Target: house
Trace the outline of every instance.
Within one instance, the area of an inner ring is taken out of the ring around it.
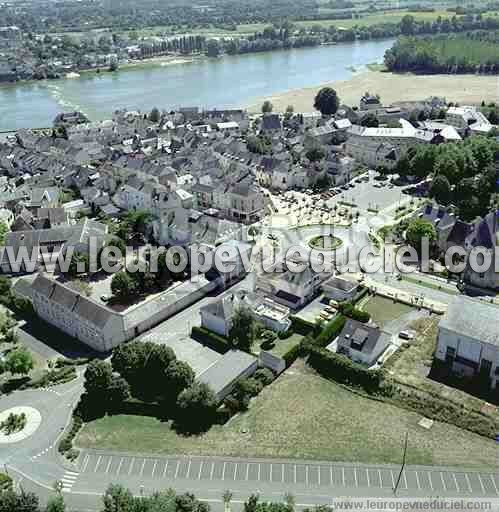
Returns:
[[[350,301],[355,297],[360,285],[355,279],[345,276],[336,275],[322,283],[322,290],[326,298],[334,300],[338,302],[346,301]]]
[[[261,121],[261,132],[265,133],[270,134],[281,132],[282,128],[281,119],[279,114],[271,113],[267,113],[262,116]]]
[[[446,313],[439,323],[437,348],[435,354],[435,358],[447,364],[451,371],[459,375],[471,378],[481,375],[485,378],[490,379],[490,387],[497,390],[497,381],[499,377],[499,310],[497,306],[474,300],[464,296],[457,296],[449,306]]]
[[[211,388],[219,402],[232,392],[238,380],[249,377],[255,372],[258,367],[258,359],[248,353],[237,350],[230,350],[219,360],[198,376],[197,381],[206,384]]]
[[[440,251],[444,252],[447,246],[447,242],[454,226],[456,222],[456,218],[454,214],[444,207],[442,206],[427,204],[424,208],[419,211],[415,216],[420,219],[431,223],[435,228],[437,234],[437,238],[436,242]]]
[[[389,345],[391,340],[391,335],[381,330],[377,327],[359,322],[355,320],[348,319],[337,340],[337,352],[345,355],[355,362],[369,366],[374,364]]]
[[[484,114],[477,108],[473,106],[463,106],[461,107],[448,107],[445,118],[446,122],[464,133],[469,129],[472,134],[479,134],[486,135],[493,127]]]
[[[201,323],[202,327],[223,336],[227,337],[232,327],[232,318],[237,300],[233,294],[230,294],[216,301],[210,303],[200,309]]]

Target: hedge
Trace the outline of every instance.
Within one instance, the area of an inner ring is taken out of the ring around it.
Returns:
[[[286,365],[286,368],[288,368],[293,364],[296,359],[302,355],[303,355],[303,346],[301,342],[292,347],[285,353],[280,357],[285,361]]]
[[[370,393],[376,393],[382,391],[386,394],[391,394],[388,387],[384,388],[384,372],[381,370],[368,370],[360,365],[353,362],[346,356],[332,352],[322,347],[311,347],[308,361],[311,366],[324,377],[352,386],[361,388]]]
[[[59,443],[58,448],[59,453],[66,456],[71,461],[76,459],[79,452],[73,448],[72,444],[74,439],[79,431],[83,425],[83,421],[78,415],[73,415],[72,425],[68,433],[61,439]]]
[[[0,492],[12,489],[13,483],[12,479],[10,476],[3,473],[0,473]]]
[[[315,341],[317,346],[324,347],[328,345],[335,337],[339,335],[344,326],[346,322],[346,317],[341,314],[337,314],[334,319],[326,324],[323,328],[321,332],[317,337]]]
[[[299,317],[295,316],[290,317],[292,324],[292,328],[294,332],[303,336],[306,336],[315,332],[317,328],[317,324],[307,321]]]
[[[218,352],[223,354],[230,350],[230,343],[228,339],[213,332],[203,327],[194,326],[192,328],[191,335],[194,339]]]

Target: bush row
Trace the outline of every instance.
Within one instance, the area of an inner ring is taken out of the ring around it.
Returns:
[[[79,451],[73,448],[73,441],[83,425],[83,420],[77,415],[73,415],[71,427],[68,433],[61,439],[59,443],[58,448],[59,453],[63,455],[68,459],[72,461],[78,457]]]
[[[230,348],[230,344],[228,339],[213,332],[207,329],[202,327],[194,326],[191,333],[192,338],[220,353],[225,354]]]
[[[323,329],[320,333],[315,339],[314,345],[318,346],[323,347],[327,346],[335,337],[337,337],[343,328],[346,322],[346,317],[338,313],[331,321],[324,325]]]
[[[56,360],[55,365],[57,368],[68,367],[78,366],[88,364],[92,359],[93,358],[85,357],[81,357],[73,359],[69,359],[61,357]]]
[[[259,394],[265,386],[269,385],[275,378],[275,374],[270,369],[264,368],[259,368],[252,377],[242,379],[236,383],[232,392],[225,398],[224,403],[225,407],[232,413],[234,413],[247,410],[251,399]]]
[[[295,316],[290,317],[292,323],[292,327],[293,331],[300,335],[305,336],[315,333],[317,329],[317,325],[311,322],[309,322],[299,317]]]
[[[365,323],[369,322],[370,318],[370,314],[369,313],[356,308],[351,302],[347,302],[339,305],[338,310],[343,314],[351,319],[356,320],[360,322]]]
[[[57,384],[61,384],[69,382],[77,378],[76,369],[72,366],[67,367],[60,368],[53,370],[49,370],[45,373],[39,378],[35,380],[30,381],[28,387],[39,388]]]
[[[392,393],[391,386],[387,386],[384,380],[384,372],[381,370],[369,370],[360,365],[353,362],[346,356],[332,352],[324,348],[313,345],[310,349],[308,362],[315,370],[325,377],[348,385],[354,387],[359,387],[370,393],[380,393],[389,395]]]

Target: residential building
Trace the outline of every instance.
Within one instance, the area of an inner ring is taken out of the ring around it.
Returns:
[[[446,363],[453,372],[464,377],[472,378],[481,375],[490,380],[490,388],[497,388],[497,381],[499,377],[499,321],[499,308],[495,305],[485,303],[462,296],[457,296],[448,308],[438,327],[438,340],[435,358]]]

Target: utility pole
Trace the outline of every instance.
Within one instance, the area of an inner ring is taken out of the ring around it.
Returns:
[[[406,431],[404,447],[402,463],[400,473],[399,473],[397,481],[393,490],[394,495],[397,495],[396,494],[406,462],[406,458],[408,443],[408,431]]]

